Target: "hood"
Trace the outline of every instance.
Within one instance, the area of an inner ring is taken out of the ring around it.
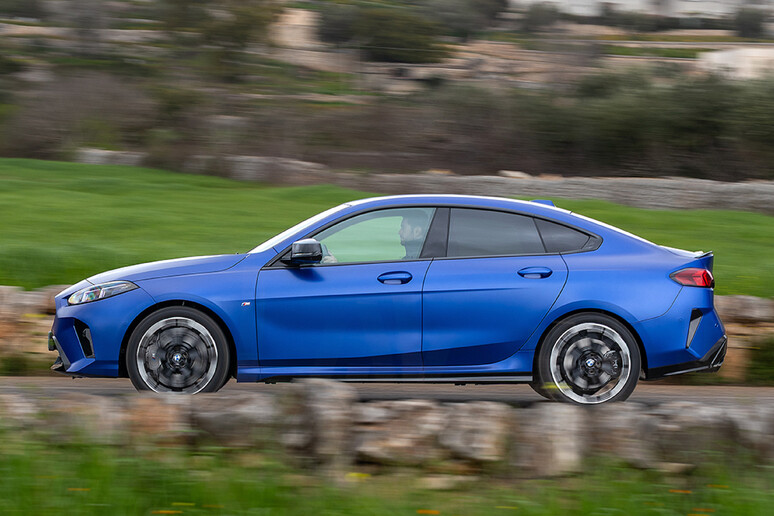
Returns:
[[[245,258],[246,254],[232,254],[224,255],[192,257],[158,261],[121,268],[101,273],[87,279],[93,284],[116,280],[139,281],[156,278],[183,275],[209,273],[221,271],[232,267]]]

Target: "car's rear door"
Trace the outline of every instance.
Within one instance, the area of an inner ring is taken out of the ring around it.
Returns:
[[[357,215],[312,235],[322,243],[326,252],[323,263],[301,267],[285,267],[279,262],[260,271],[257,284],[256,305],[259,361],[262,369],[274,367],[305,367],[332,368],[330,374],[346,374],[355,368],[372,367],[394,370],[405,367],[421,368],[421,290],[430,259],[421,259],[419,251],[412,255],[402,243],[401,226],[403,219],[411,216],[424,222],[424,229],[416,234],[423,240],[435,208],[412,207],[380,210]]]
[[[533,217],[509,212],[468,208],[451,208],[446,257],[434,259],[428,270],[423,291],[423,333],[422,356],[425,367],[478,365],[501,361],[518,351],[548,312],[560,293],[567,278],[567,268],[560,254],[547,254]]]

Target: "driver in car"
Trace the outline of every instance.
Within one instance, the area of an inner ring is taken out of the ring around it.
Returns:
[[[404,216],[400,226],[399,232],[400,242],[405,249],[405,256],[401,259],[415,259],[419,258],[428,228],[428,218],[426,213],[422,211],[417,210],[410,212]]]

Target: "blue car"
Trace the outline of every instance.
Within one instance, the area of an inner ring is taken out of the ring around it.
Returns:
[[[59,293],[49,347],[60,354],[52,369],[72,376],[129,377],[138,390],[191,393],[218,391],[233,375],[240,382],[273,382],[302,377],[329,377],[347,381],[487,383],[527,383],[547,398],[584,405],[627,399],[640,378],[648,380],[691,371],[716,371],[726,353],[726,334],[713,304],[713,253],[691,252],[660,246],[605,224],[554,206],[550,201],[522,201],[478,196],[412,195],[366,199],[340,205],[304,221],[243,254],[182,258],[127,267],[96,275]]]

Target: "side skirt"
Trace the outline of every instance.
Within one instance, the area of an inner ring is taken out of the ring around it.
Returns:
[[[425,376],[421,375],[405,376],[388,376],[370,375],[366,376],[340,375],[278,376],[261,379],[259,382],[269,383],[286,382],[304,378],[327,378],[349,383],[426,383],[449,384],[497,384],[520,383],[529,383],[534,379],[530,373],[521,373],[510,375],[483,375],[451,376],[437,375]]]

